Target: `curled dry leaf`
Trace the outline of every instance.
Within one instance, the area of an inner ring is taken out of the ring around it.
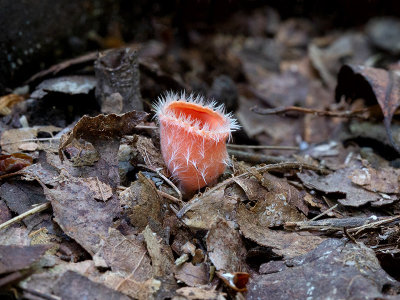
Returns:
[[[22,153],[12,153],[14,154],[6,155],[0,155],[0,175],[4,175],[4,174],[16,172],[32,164],[33,162],[33,158],[29,155]]]
[[[247,271],[246,256],[247,252],[238,231],[233,229],[225,220],[220,219],[215,223],[212,226],[207,235],[206,239],[208,255],[209,255],[211,261],[218,270],[223,270],[227,272]]]
[[[114,188],[119,185],[118,158],[119,141],[123,135],[131,134],[138,123],[142,122],[146,117],[148,113],[132,111],[121,115],[109,114],[111,115],[99,115],[95,117],[83,116],[74,127],[72,131],[62,136],[59,149],[59,156],[61,161],[64,159],[63,152],[74,140],[82,139],[91,143],[98,152],[100,156],[98,161],[94,163],[93,169],[86,168],[86,177],[91,176],[96,176],[104,182],[108,183]]]
[[[247,287],[246,287],[250,277],[250,274],[249,274],[245,272],[238,272],[230,273],[216,272],[217,276],[223,280],[226,285],[227,285],[234,290],[238,292],[245,292],[247,291]]]
[[[344,65],[340,70],[338,76],[338,81],[335,93],[336,100],[339,101],[343,95],[352,100],[356,100],[358,98],[363,98],[366,102],[368,106],[378,103],[382,111],[384,118],[384,124],[389,140],[394,148],[400,153],[400,148],[395,142],[392,135],[391,127],[391,123],[394,113],[400,105],[400,71],[387,71],[383,69],[351,65]]]

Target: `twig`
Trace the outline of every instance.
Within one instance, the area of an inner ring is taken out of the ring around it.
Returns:
[[[349,233],[347,228],[345,227],[344,226],[343,231],[344,235],[355,244],[359,244],[358,243],[354,237]]]
[[[349,229],[348,231],[351,232],[355,232],[355,235],[358,235],[362,230],[370,228],[377,227],[384,224],[390,223],[396,220],[400,219],[400,215],[399,215],[387,218],[374,222],[369,223],[364,225]]]
[[[315,217],[310,220],[310,221],[314,221],[327,214],[333,210],[339,205],[337,204],[335,204],[335,205],[331,207]]]
[[[4,229],[13,224],[19,222],[25,218],[34,214],[45,210],[51,206],[50,202],[47,202],[35,207],[32,209],[5,222],[1,224],[0,225],[0,230]]]
[[[269,156],[261,154],[255,153],[251,153],[243,151],[228,149],[228,153],[230,156],[234,155],[237,159],[255,164],[259,164],[266,163],[272,164],[281,163],[289,160],[289,159],[285,157],[273,156]]]
[[[142,167],[157,173],[160,177],[170,185],[177,193],[179,197],[179,200],[182,201],[182,193],[180,191],[172,181],[171,181],[158,170],[147,166],[142,164],[138,164],[138,166]]]
[[[256,167],[255,170],[259,172],[263,172],[280,170],[291,169],[306,169],[321,172],[319,173],[326,174],[330,171],[312,165],[296,162],[289,162],[287,163],[283,163],[273,164],[262,166]],[[239,175],[229,178],[208,190],[199,197],[195,198],[189,202],[183,207],[181,209],[177,215],[178,218],[182,218],[189,210],[199,203],[201,203],[201,199],[209,195],[215,191],[233,182],[237,179],[247,176],[251,176],[251,173],[246,172]]]
[[[159,190],[156,191],[159,193],[160,197],[161,196],[168,199],[177,204],[182,205],[182,201],[175,197],[171,195],[169,195],[169,194]]]
[[[135,128],[142,129],[152,129],[154,130],[159,128],[157,126],[143,125],[136,125]]]
[[[292,106],[286,107],[280,107],[269,109],[264,109],[257,107],[252,107],[250,110],[258,114],[264,115],[279,114],[283,114],[289,112],[297,112],[305,114],[313,114],[319,116],[337,117],[342,118],[358,118],[364,120],[370,119],[368,118],[370,117],[362,114],[369,111],[369,108],[362,109],[353,111],[326,111],[314,109],[300,107]]]
[[[227,147],[233,149],[254,149],[273,150],[285,150],[292,151],[290,150],[296,151],[300,150],[300,148],[296,146],[276,146],[258,145],[243,145],[231,144],[227,144]]]

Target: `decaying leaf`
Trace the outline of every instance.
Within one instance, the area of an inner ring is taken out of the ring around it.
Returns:
[[[373,251],[363,245],[334,239],[328,239],[312,251],[304,255],[288,260],[277,268],[277,266],[271,268],[263,267],[264,270],[270,269],[269,273],[257,276],[249,282],[247,299],[259,299],[267,295],[272,299],[345,299],[356,298],[360,299],[387,298],[382,293],[383,287],[399,290],[399,283],[383,271]],[[267,264],[275,264],[274,261]]]
[[[174,273],[174,259],[172,251],[170,247],[165,242],[161,237],[151,230],[149,226],[146,226],[145,230],[143,231],[143,235],[146,243],[147,249],[151,258],[154,276],[165,276]]]
[[[374,192],[388,193],[391,194],[396,193],[400,193],[399,178],[400,174],[400,170],[393,168],[389,167],[378,170],[370,167],[363,167],[365,168],[355,170],[349,175],[353,183],[361,186],[365,189]]]
[[[67,300],[70,299],[72,300],[85,298],[88,299],[111,300],[109,299],[115,300],[119,299],[124,300],[129,300],[129,297],[118,292],[108,288],[102,284],[96,283],[90,280],[86,277],[72,271],[67,271],[61,276],[53,288],[54,293],[62,298]]]
[[[63,172],[58,180],[58,184],[52,189],[45,189],[45,194],[52,205],[56,222],[60,225],[64,232],[75,240],[86,250],[92,255],[98,251],[100,239],[108,235],[108,229],[111,225],[114,217],[118,214],[119,210],[118,199],[112,194],[109,186],[102,182],[97,178],[89,178],[83,179],[69,176]]]
[[[254,216],[252,212],[248,210],[244,210],[238,217],[237,221],[243,236],[253,241],[262,246],[272,248],[272,251],[278,255],[288,258],[294,257],[298,255],[304,254],[313,249],[325,239],[308,233],[301,234],[292,232],[287,232],[279,230],[271,230],[265,224],[260,224],[258,220],[254,220]]]
[[[34,159],[30,156],[26,154],[22,153],[12,153],[14,154],[6,155],[0,155],[0,175],[1,175],[18,171],[32,164]]]
[[[226,293],[219,292],[215,290],[209,290],[201,288],[195,287],[185,287],[178,289],[176,292],[177,294],[182,296],[186,299],[193,300],[197,299],[198,300],[209,300],[214,299],[221,300],[225,299]]]
[[[52,136],[63,129],[58,127],[52,126],[35,126],[33,127],[24,128],[16,129],[11,129],[7,130],[2,133],[1,138],[0,145],[3,152],[10,153],[15,153],[20,151],[20,146],[24,144],[29,140],[36,139],[38,134],[41,132],[43,132]]]
[[[0,274],[10,273],[21,270],[27,268],[41,257],[51,246],[49,245],[18,246],[14,245],[0,245]]]
[[[400,153],[400,148],[395,142],[392,135],[391,124],[394,113],[400,105],[400,71],[387,71],[383,69],[362,66],[348,65],[344,65],[340,70],[338,76],[338,83],[336,89],[336,99],[338,102],[343,95],[354,100],[358,98],[363,98],[369,106],[378,102],[384,117],[384,123],[389,140],[394,148]]]
[[[74,139],[78,140],[82,139],[91,143],[98,152],[100,156],[99,160],[94,164],[93,168],[85,168],[85,177],[96,176],[102,181],[109,184],[114,188],[119,185],[118,158],[119,141],[123,135],[131,134],[138,123],[142,122],[146,118],[147,114],[143,112],[132,111],[121,115],[109,114],[111,115],[99,115],[95,117],[83,116],[74,127],[72,131],[62,136],[59,149],[59,156],[62,162],[64,158],[63,153],[67,146],[71,144]]]
[[[239,178],[234,180],[245,192],[249,200],[253,202],[255,206],[247,208],[245,204],[240,203],[237,212],[239,219],[241,214],[252,215],[252,222],[256,222],[261,226],[270,227],[279,226],[288,221],[297,221],[306,220],[305,216],[298,211],[295,206],[306,207],[299,191],[283,180],[269,174],[265,173],[262,178],[265,185],[268,185],[268,189],[259,183],[257,179],[253,177],[247,178]]]
[[[247,251],[241,239],[239,232],[231,227],[227,222],[221,219],[214,224],[209,231],[206,238],[208,255],[217,270],[222,270],[228,272],[247,271],[247,266],[245,260]]]
[[[311,189],[315,189],[327,193],[343,194],[343,199],[337,199],[343,205],[357,207],[370,203],[377,205],[380,203],[385,204],[389,201],[393,202],[398,198],[387,196],[388,199],[384,199],[380,194],[368,191],[357,185],[353,184],[350,178],[351,174],[359,168],[349,167],[344,169],[340,169],[331,174],[324,176],[320,176],[314,173],[299,173],[298,176],[305,186]]]
[[[152,277],[152,269],[150,259],[147,254],[146,248],[143,242],[139,240],[136,236],[125,237],[117,229],[109,228],[109,234],[101,243],[101,247],[94,257],[95,264],[100,259],[105,261],[106,265],[101,267],[110,267],[113,272],[120,272],[131,279],[139,282],[144,281]]]
[[[63,93],[72,95],[79,94],[87,94],[96,87],[96,79],[92,76],[65,76],[56,78],[44,80],[36,89],[31,95],[31,99],[38,99],[42,98],[50,92],[57,93]]]
[[[183,220],[186,225],[190,227],[202,229],[210,229],[212,225],[219,219],[234,219],[233,215],[235,210],[236,204],[238,200],[234,195],[230,196],[225,194],[225,186],[210,193],[207,193],[203,196],[197,198],[193,198],[187,205],[189,208]]]
[[[152,181],[145,177],[142,173],[138,173],[138,180],[134,182],[131,186],[124,190],[120,195],[120,203],[124,208],[127,215],[128,215],[131,222],[138,230],[143,230],[147,226],[149,217],[161,223],[161,199]]]
[[[175,278],[183,282],[187,285],[193,287],[204,285],[208,283],[209,277],[209,273],[207,269],[207,266],[203,263],[196,265],[194,265],[190,262],[186,262],[181,266],[177,267],[176,271]]]

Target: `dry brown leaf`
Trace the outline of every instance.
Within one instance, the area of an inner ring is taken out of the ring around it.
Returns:
[[[52,245],[34,245],[32,246],[0,245],[0,274],[10,273],[27,268],[42,256]]]
[[[353,101],[359,98],[363,98],[366,102],[368,106],[378,103],[382,111],[384,118],[384,125],[390,142],[395,149],[400,153],[400,148],[393,139],[391,128],[391,124],[394,113],[400,105],[400,72],[395,70],[391,71],[387,71],[383,69],[354,65],[344,65],[340,70],[338,74],[338,83],[336,89],[336,100],[339,101],[342,96],[351,97]]]
[[[400,174],[400,170],[394,168],[388,167],[381,169],[376,169],[369,167],[363,167],[365,168],[355,170],[349,175],[353,183],[361,186],[365,189],[373,192],[390,193],[388,194],[396,193],[400,193],[399,178]]]
[[[316,249],[304,255],[288,260],[279,265],[272,261],[262,268],[266,271],[270,269],[268,273],[252,278],[248,287],[247,299],[262,299],[267,295],[272,299],[380,299],[392,298],[383,294],[385,290],[399,290],[399,283],[385,272],[381,267],[373,251],[362,244],[356,244],[346,241],[335,239],[329,239],[319,245]]]
[[[243,236],[253,241],[262,246],[272,248],[272,251],[277,254],[286,258],[289,258],[304,254],[313,249],[325,239],[308,233],[301,233],[287,232],[279,230],[271,230],[266,226],[261,224],[256,220],[254,220],[254,216],[251,211],[246,210],[239,214],[237,221]]]
[[[196,265],[194,265],[191,263],[186,262],[181,266],[176,269],[175,279],[176,277],[176,279],[181,281],[187,285],[193,287],[204,285],[208,283],[209,277],[209,273],[207,269],[207,266],[203,263]]]
[[[167,245],[164,240],[149,228],[148,224],[143,232],[143,235],[146,243],[147,249],[151,258],[154,276],[164,276],[172,274],[174,271],[175,266],[174,265],[174,259],[172,251],[169,245]]]
[[[176,293],[181,296],[185,297],[186,299],[193,300],[213,300],[215,299],[220,300],[224,300],[226,295],[226,293],[219,292],[215,290],[208,290],[203,288],[195,287],[184,287],[177,290]]]
[[[97,177],[102,181],[109,184],[115,189],[120,183],[118,165],[118,154],[120,138],[124,135],[131,134],[138,123],[143,122],[148,113],[132,111],[121,115],[109,114],[111,115],[99,115],[95,117],[83,116],[74,127],[72,131],[62,136],[58,153],[61,161],[64,159],[63,152],[74,140],[82,139],[91,143],[98,152],[100,157],[95,163],[93,167],[89,167],[83,168],[84,177]]]
[[[152,268],[149,256],[147,255],[147,251],[143,241],[141,241],[135,236],[125,237],[117,230],[109,227],[109,235],[100,243],[102,244],[100,249],[93,258],[95,262],[103,259],[106,263],[106,267],[110,267],[113,272],[120,272],[131,279],[137,281],[144,281],[152,277]]]
[[[141,231],[147,226],[149,218],[150,218],[161,223],[161,200],[156,188],[151,180],[150,180],[140,173],[138,175],[138,180],[134,182],[131,186],[124,190],[120,195],[120,204],[125,208],[125,212],[129,217],[131,224]]]
[[[306,220],[306,217],[297,210],[296,206],[306,210],[303,198],[299,191],[285,181],[269,174],[265,173],[261,179],[266,188],[254,177],[244,178],[238,178],[234,180],[245,192],[249,200],[255,203],[253,207],[247,208],[245,204],[240,203],[237,212],[238,216],[243,213],[246,214],[250,213],[253,217],[253,222],[257,222],[261,226],[270,227],[279,226],[288,221],[297,221]]]
[[[328,193],[342,194],[344,199],[337,199],[343,205],[357,207],[370,203],[374,205],[385,204],[391,203],[397,199],[397,197],[389,196],[385,198],[378,194],[366,190],[361,187],[354,184],[350,178],[352,172],[360,169],[356,166],[352,166],[347,168],[338,170],[326,176],[320,176],[314,173],[299,173],[298,176],[305,186],[311,189],[315,189],[330,194]]]
[[[0,145],[3,151],[7,153],[14,153],[20,151],[19,147],[27,142],[25,140],[36,139],[39,132],[44,132],[52,136],[56,133],[62,130],[62,128],[57,127],[49,125],[50,126],[37,126],[26,128],[15,129],[11,129],[7,130],[2,133],[1,138]]]
[[[105,182],[99,185],[100,180],[96,178],[79,178],[71,177],[62,172],[61,174],[58,183],[53,189],[44,189],[46,196],[51,203],[54,211],[55,220],[67,235],[71,237],[92,255],[98,251],[100,239],[108,235],[108,229],[111,225],[114,218],[120,210],[117,197],[111,194],[108,187],[104,193],[99,186],[105,186]],[[103,200],[110,199],[105,203]],[[99,202],[96,198],[102,199]]]
[[[53,288],[54,293],[59,296],[63,299],[70,300],[80,299],[84,298],[86,299],[111,300],[109,299],[115,300],[119,299],[124,300],[129,300],[129,297],[118,292],[108,288],[102,284],[96,283],[90,280],[86,277],[72,271],[67,271],[60,277]]]
[[[225,220],[221,219],[214,223],[209,231],[206,238],[207,248],[208,254],[211,261],[213,263],[217,270],[222,270],[229,272],[247,271],[246,256],[247,252],[238,231],[233,229]]]

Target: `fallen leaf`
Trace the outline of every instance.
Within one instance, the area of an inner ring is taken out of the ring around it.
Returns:
[[[138,123],[142,122],[146,118],[147,114],[143,112],[132,111],[121,115],[109,114],[111,115],[99,115],[95,117],[83,116],[74,127],[72,131],[62,136],[59,149],[59,155],[61,162],[64,159],[63,152],[66,148],[69,145],[75,140],[83,139],[91,143],[98,152],[100,156],[99,160],[95,163],[93,167],[85,167],[82,171],[86,177],[97,177],[102,181],[111,185],[112,188],[116,188],[120,182],[118,168],[118,152],[120,139],[124,135],[131,134]]]
[[[233,229],[226,221],[221,219],[213,224],[208,233],[206,239],[208,255],[212,263],[213,263],[217,270],[223,270],[227,272],[247,271],[246,256],[247,252],[238,231]]]
[[[149,218],[161,222],[161,200],[157,190],[151,180],[150,180],[140,173],[138,173],[138,180],[132,183],[132,185],[120,193],[120,203],[124,208],[125,212],[129,217],[131,224],[141,231],[147,226]]]
[[[6,155],[0,155],[0,175],[4,175],[4,174],[16,172],[32,164],[34,159],[30,156],[26,154],[22,153],[12,153],[14,154]]]
[[[167,245],[164,240],[149,228],[148,224],[143,232],[143,235],[145,240],[147,249],[151,258],[154,276],[164,276],[172,274],[174,271],[174,259],[172,251],[169,245]]]
[[[254,220],[254,216],[250,210],[246,210],[239,214],[238,215],[237,222],[244,237],[245,237],[253,241],[262,246],[272,248],[272,251],[278,255],[288,258],[294,257],[298,255],[304,254],[313,249],[325,239],[308,233],[302,233],[302,234],[291,232],[287,232],[279,230],[270,230],[265,224],[260,224],[258,220]]]
[[[175,279],[176,277],[176,279],[181,281],[187,285],[193,287],[204,285],[208,283],[209,277],[209,273],[207,269],[207,266],[203,263],[196,265],[191,264],[193,263],[187,262],[181,266],[176,269]]]
[[[106,266],[102,267],[110,267],[113,272],[119,272],[133,280],[138,281],[145,281],[152,277],[152,268],[150,259],[147,253],[146,247],[143,241],[141,241],[135,236],[124,237],[117,229],[110,228],[108,236],[102,240],[100,249],[93,258],[95,262],[100,258],[106,262]]]
[[[21,270],[27,268],[40,258],[51,246],[49,245],[18,246],[14,245],[0,245],[0,274],[10,273]]]
[[[3,152],[10,153],[15,153],[20,151],[19,147],[24,144],[25,144],[27,140],[36,139],[39,133],[43,132],[52,136],[62,130],[62,128],[57,127],[49,125],[51,126],[37,126],[25,128],[15,129],[10,129],[3,132],[1,136],[0,145]]]
[[[247,295],[247,299],[257,299],[264,298],[266,294],[272,299],[305,299],[309,297],[313,299],[319,299],[380,298],[385,299],[386,295],[382,294],[383,287],[399,289],[399,283],[384,272],[375,256],[374,251],[361,244],[360,245],[336,239],[329,239],[322,243],[311,252],[286,261],[278,267],[269,268],[270,273],[254,277],[250,282]],[[269,269],[264,265],[263,270]],[[276,264],[276,262],[271,262],[267,264]]]
[[[342,194],[343,198],[337,200],[343,205],[357,207],[364,205],[368,203],[379,204],[382,200],[382,199],[387,201],[382,204],[386,204],[389,201],[394,202],[397,198],[388,196],[388,199],[383,199],[382,195],[368,191],[357,185],[353,184],[350,178],[351,174],[359,168],[353,166],[344,169],[340,169],[326,176],[320,176],[314,173],[299,173],[298,176],[304,185],[309,188],[318,190],[328,194],[331,193]]]
[[[129,297],[118,292],[114,290],[108,288],[101,284],[93,282],[86,277],[72,271],[67,271],[58,280],[53,288],[55,294],[63,299],[70,300],[81,299],[86,298],[84,299],[113,300],[120,299],[129,300]]]
[[[261,226],[270,227],[279,226],[288,221],[296,221],[306,220],[305,216],[298,211],[295,206],[301,207],[304,210],[306,210],[303,198],[298,190],[290,185],[284,180],[271,175],[265,172],[261,177],[268,189],[263,186],[256,178],[252,177],[235,179],[235,181],[245,192],[249,200],[253,202],[252,207],[248,207],[244,204],[240,202],[237,212],[239,219],[241,214],[252,214],[251,222],[256,222]]]
[[[96,79],[92,76],[65,76],[61,77],[55,78],[45,80],[40,84],[30,96],[33,99],[41,99],[50,92],[56,93],[63,93],[72,95],[79,94],[87,94],[96,87]]]
[[[176,289],[176,293],[181,296],[185,297],[185,299],[194,300],[207,300],[216,299],[220,300],[225,299],[226,293],[224,293],[214,290],[208,290],[203,288],[193,287],[183,287],[177,290]]]
[[[383,69],[369,67],[350,65],[344,65],[340,70],[338,76],[338,81],[336,89],[336,99],[338,102],[343,95],[352,100],[359,98],[361,98],[365,100],[368,106],[378,103],[382,111],[384,118],[384,125],[391,145],[400,153],[400,148],[393,139],[391,128],[391,124],[394,113],[400,105],[400,71],[387,71]]]
[[[365,189],[373,192],[390,193],[388,194],[396,193],[400,193],[399,178],[400,174],[400,170],[395,168],[387,167],[379,170],[369,167],[363,167],[365,168],[355,170],[349,175],[353,183],[361,186]]]
[[[100,183],[100,180],[96,178],[76,178],[64,173],[61,173],[58,183],[53,189],[44,189],[45,195],[51,203],[56,221],[67,235],[71,237],[92,255],[98,251],[100,239],[108,235],[108,229],[111,225],[114,217],[118,214],[119,210],[118,198],[112,194],[109,186],[102,191],[102,187],[108,186],[104,183]]]

